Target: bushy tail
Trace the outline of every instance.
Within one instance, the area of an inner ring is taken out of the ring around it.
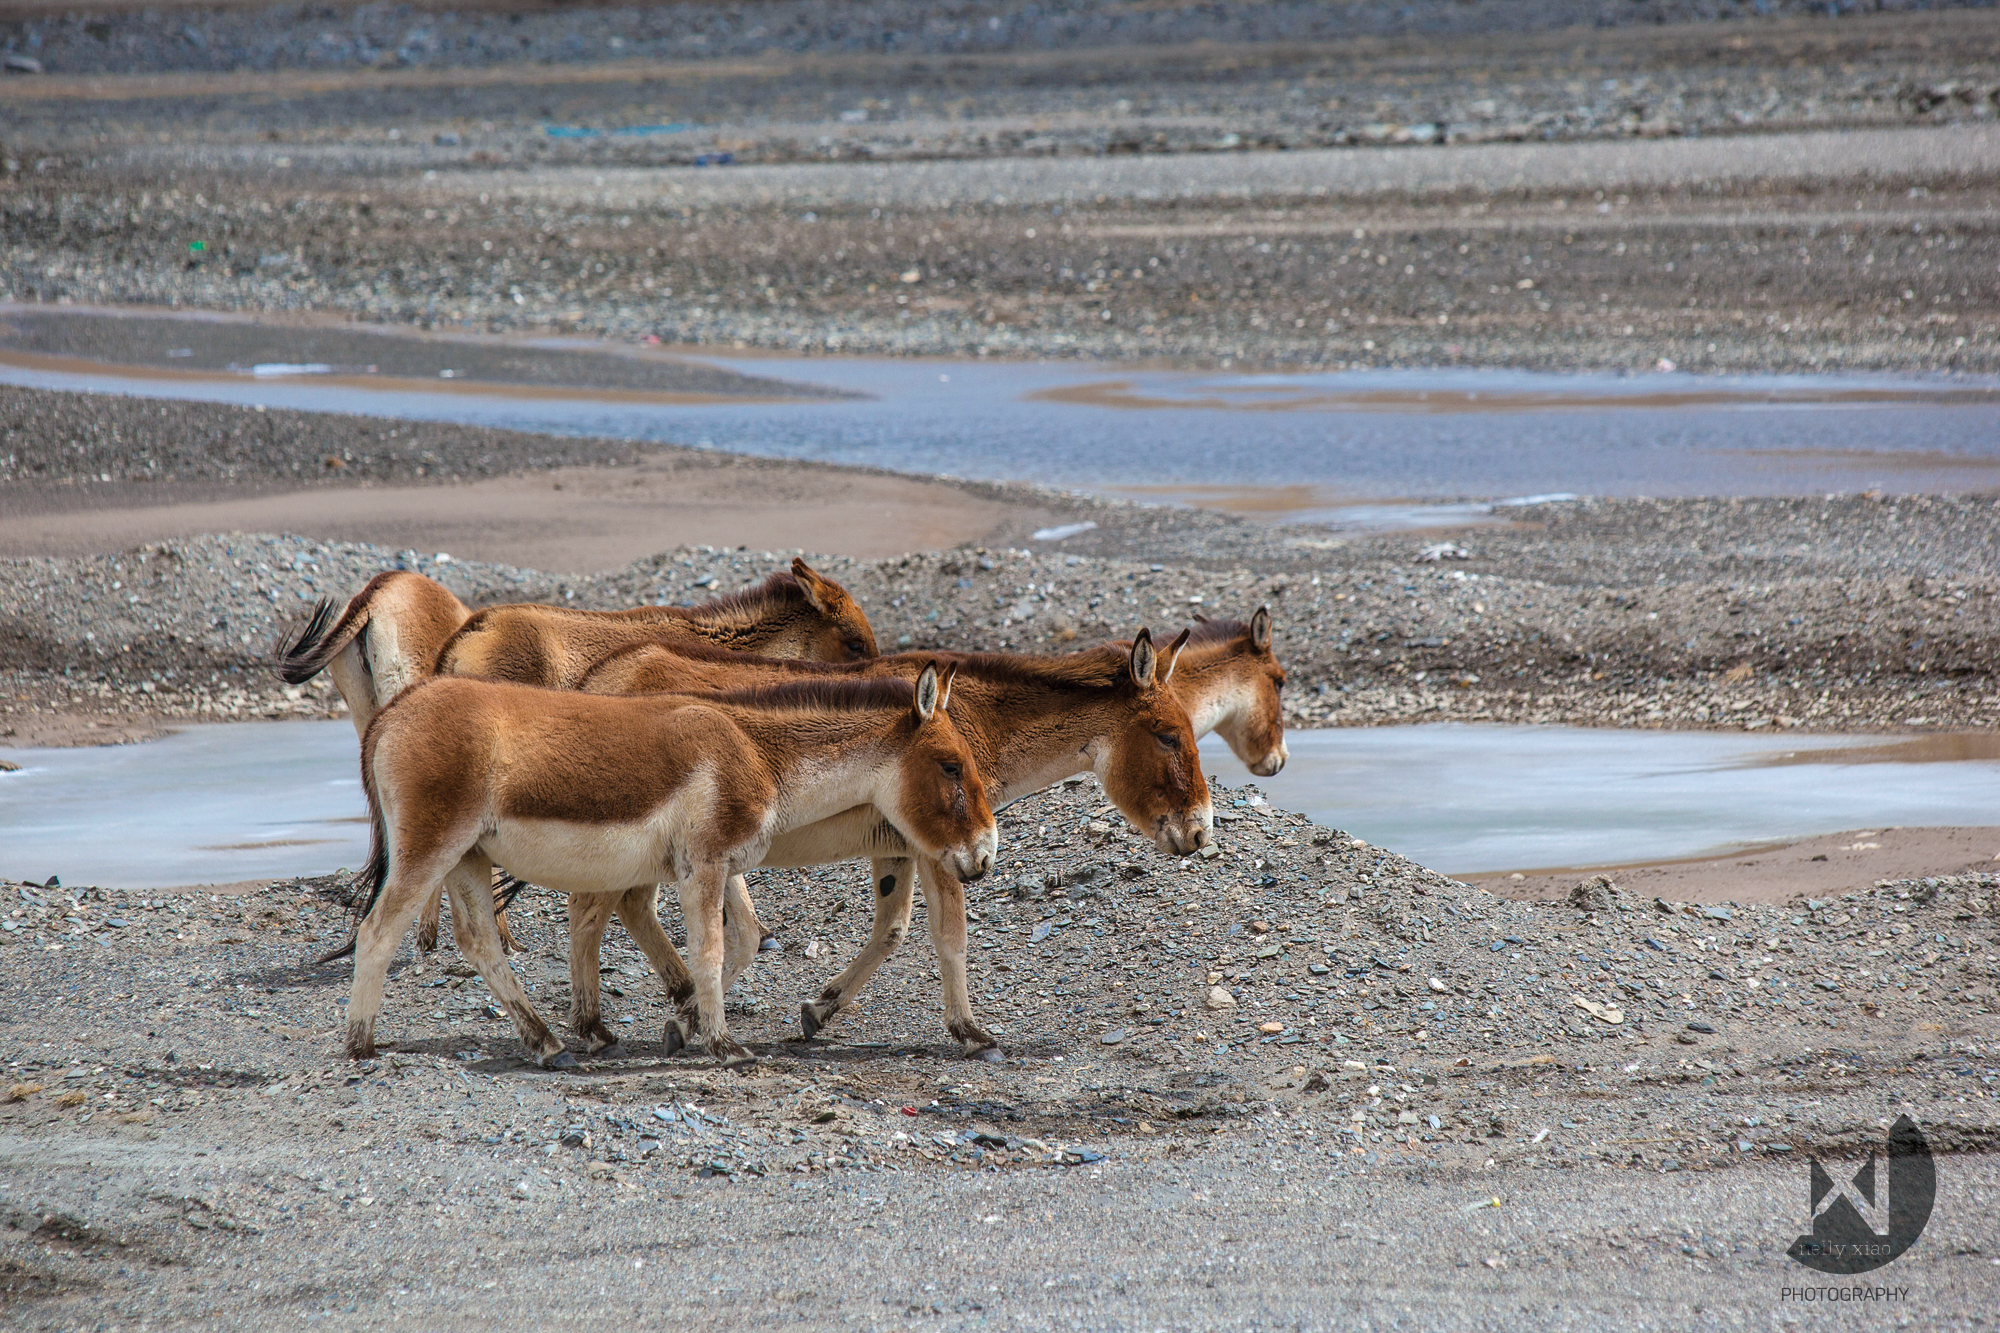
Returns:
[[[510,908],[513,901],[523,890],[533,886],[528,883],[503,870],[493,889],[493,898],[496,911],[503,912]]]
[[[321,598],[304,626],[280,648],[277,668],[281,678],[289,684],[301,684],[321,672],[369,624],[371,603],[380,586],[393,575],[393,571],[376,577],[346,605],[345,611],[336,616],[337,606],[331,599]]]

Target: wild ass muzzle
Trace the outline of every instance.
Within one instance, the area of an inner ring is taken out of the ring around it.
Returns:
[[[812,681],[695,699],[679,696],[605,697],[458,678],[439,678],[404,693],[379,714],[363,741],[362,774],[371,816],[370,898],[359,929],[346,1047],[356,1059],[372,1054],[384,979],[398,940],[442,883],[452,894],[459,944],[536,1057],[548,1067],[575,1063],[533,1008],[500,949],[489,884],[496,859],[527,879],[567,893],[620,896],[633,886],[675,882],[686,923],[697,1040],[713,1055],[731,1062],[750,1058],[729,1035],[722,1010],[723,902],[727,880],[762,860],[774,838],[857,806],[870,805],[922,854],[975,881],[991,868],[998,838],[975,758],[948,715],[953,672],[931,664],[912,683],[898,680]]]
[[[997,808],[1077,772],[1094,772],[1125,817],[1169,854],[1193,852],[1209,839],[1213,813],[1188,717],[1169,687],[1188,632],[1158,654],[1143,629],[1130,646],[1109,646],[1058,656],[955,654],[945,658],[959,673],[953,697],[954,722],[978,759],[989,798]],[[873,811],[851,811],[773,841],[765,866],[802,866],[867,856],[877,890],[875,932],[861,955],[800,1012],[808,1037],[852,1000],[906,935],[919,860],[944,997],[947,1029],[971,1054],[998,1058],[994,1041],[972,1014],[965,972],[965,904],[962,880],[906,842]],[[689,693],[784,679],[914,674],[930,659],[904,654],[842,668],[653,648],[629,650],[600,664],[584,679],[585,690]],[[614,909],[660,973],[688,1022],[689,980],[653,914],[655,895],[641,888],[619,900],[571,897],[572,1024],[594,1050],[615,1041],[599,1014],[597,945]],[[742,878],[730,879],[725,974],[732,983],[754,956],[760,929]]]

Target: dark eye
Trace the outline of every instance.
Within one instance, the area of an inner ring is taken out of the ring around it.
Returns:
[[[1281,691],[1286,683],[1286,677],[1279,676],[1274,679],[1274,689]]]
[[[866,654],[866,644],[859,640],[849,640],[845,645],[850,654],[858,658]]]
[[[955,781],[962,778],[962,770],[960,764],[953,762],[943,762],[940,766],[945,776]]]
[[[1155,738],[1162,747],[1171,750],[1178,750],[1180,746],[1180,739],[1177,733],[1170,732],[1155,733]]]

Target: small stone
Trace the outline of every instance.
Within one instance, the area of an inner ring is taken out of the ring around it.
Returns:
[[[1284,1031],[1284,1024],[1274,1021],[1259,1024],[1257,1029],[1261,1034],[1270,1035],[1278,1035]]]
[[[1710,906],[1702,909],[1702,915],[1710,920],[1729,921],[1732,917],[1731,909],[1724,906]]]
[[[1218,985],[1211,985],[1203,1002],[1208,1009],[1217,1011],[1237,1008],[1237,1001],[1229,992]]]
[[[1199,849],[1198,855],[1205,860],[1213,860],[1220,856],[1220,847],[1211,841]]]
[[[1316,962],[1308,964],[1308,971],[1313,975],[1320,976],[1329,975],[1332,969],[1322,963]]]
[[[1693,1035],[1684,1031],[1675,1034],[1675,1039],[1678,1043],[1690,1045],[1697,1044],[1698,1039]]]
[[[530,1182],[524,1179],[515,1183],[512,1188],[512,1192],[515,1197],[523,1200],[532,1198],[533,1192]]]
[[[1419,1123],[1419,1117],[1417,1113],[1411,1110],[1403,1110],[1398,1113],[1397,1123],[1403,1125],[1414,1125]]]
[[[1031,943],[1038,944],[1047,939],[1053,927],[1052,922],[1045,920],[1034,926],[1031,932]]]
[[[1702,1034],[1713,1035],[1716,1030],[1711,1024],[1697,1020],[1686,1025],[1688,1031]]]
[[[1269,933],[1273,927],[1270,922],[1262,920],[1254,920],[1248,923],[1250,931],[1259,934]]]
[[[1102,1035],[1099,1039],[1102,1045],[1116,1045],[1126,1039],[1128,1032],[1124,1029],[1115,1029]]]
[[[1438,993],[1447,993],[1449,990],[1449,986],[1439,978],[1433,977],[1428,980],[1428,984],[1431,990]]]

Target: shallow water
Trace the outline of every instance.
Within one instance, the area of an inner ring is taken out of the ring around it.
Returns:
[[[1734,846],[1858,828],[1990,824],[2000,806],[2000,756],[1990,744],[1870,737],[1681,733],[1443,724],[1290,733],[1291,762],[1277,778],[1256,780],[1273,801],[1450,874],[1689,857]],[[346,722],[271,722],[195,727],[157,742],[123,747],[0,751],[23,769],[0,775],[0,876],[137,889],[317,873],[363,864],[367,841],[353,730]],[[1217,739],[1203,743],[1210,770],[1234,789],[1247,778]]]
[[[850,401],[666,402],[608,392],[457,383],[434,390],[320,376],[156,375],[143,369],[74,362],[54,370],[44,360],[0,352],[0,383],[471,423],[570,435],[599,435],[993,480],[1018,480],[1224,506],[1269,517],[1357,527],[1416,526],[1484,517],[1479,507],[1437,513],[1371,501],[1496,499],[1546,493],[1674,496],[1985,490],[2000,482],[2000,382],[1863,376],[1564,375],[1484,370],[1389,370],[1280,375],[1129,369],[1097,364],[712,356],[699,360],[733,370],[867,395]]]
[[[55,873],[67,885],[148,888],[320,873],[366,862],[367,835],[354,728],[344,722],[257,722],[196,726],[154,742],[123,746],[0,751],[22,770],[0,774],[0,876],[41,881]]]
[[[1991,745],[1916,743],[1898,738],[1694,732],[1687,733],[1461,724],[1288,732],[1290,762],[1278,777],[1256,780],[1274,804],[1299,811],[1449,874],[1665,860],[1852,829],[1992,824],[2000,810],[2000,758]],[[1203,743],[1212,771],[1234,785],[1226,750],[1213,736]]]

